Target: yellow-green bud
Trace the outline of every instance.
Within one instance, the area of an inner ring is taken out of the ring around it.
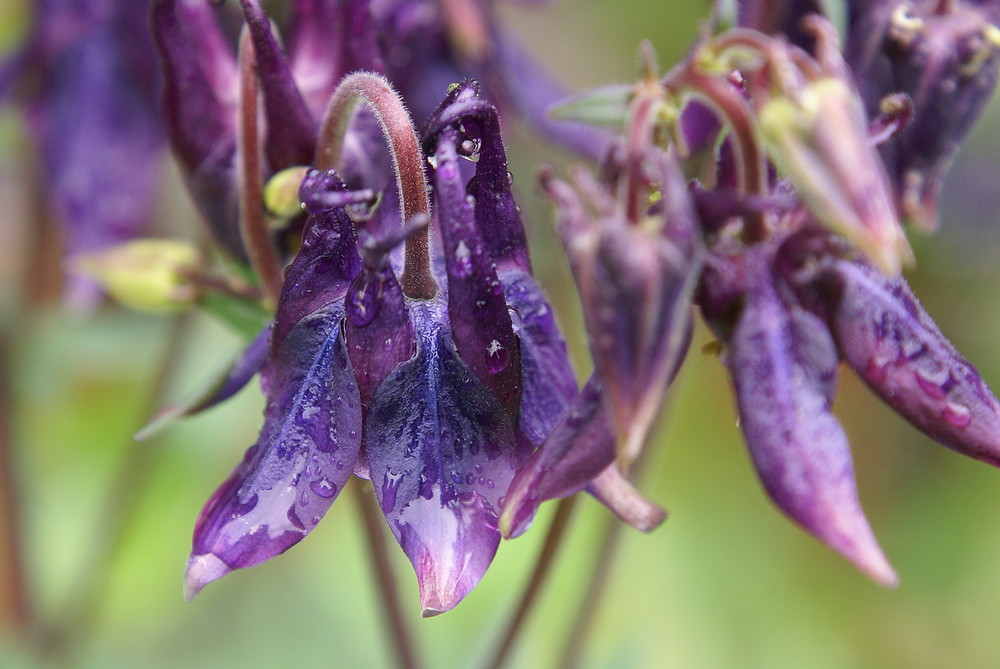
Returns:
[[[77,256],[73,264],[75,270],[96,280],[110,296],[125,306],[140,311],[155,313],[175,312],[185,309],[194,302],[198,292],[187,277],[188,273],[202,265],[201,254],[190,244],[178,241],[153,239],[141,239],[112,247],[96,253]]]
[[[309,168],[302,166],[297,166],[284,169],[271,177],[264,186],[263,194],[264,204],[268,212],[282,221],[290,219],[302,213],[301,203],[299,197],[299,188]]]

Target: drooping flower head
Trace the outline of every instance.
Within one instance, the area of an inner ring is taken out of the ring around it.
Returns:
[[[261,382],[268,400],[261,437],[231,477],[212,497],[198,521],[187,579],[189,596],[232,569],[250,566],[286,550],[312,530],[353,473],[371,480],[388,525],[415,568],[425,616],[454,607],[482,577],[498,546],[497,520],[501,502],[518,467],[558,420],[576,391],[563,343],[546,302],[532,279],[519,212],[512,198],[496,109],[478,97],[473,83],[456,85],[426,127],[423,144],[433,159],[425,165],[432,177],[435,237],[431,237],[422,213],[398,230],[365,232],[361,244],[344,206],[363,198],[347,190],[333,171],[312,171],[299,192],[310,215],[301,249],[287,271]],[[403,108],[382,79],[360,73],[346,80],[334,95],[331,109],[348,109],[352,94],[371,104],[387,129],[397,166],[421,154],[412,131],[395,127],[392,115]],[[408,198],[425,196],[422,170],[403,174],[403,211],[415,210]],[[407,248],[402,274],[390,251],[400,242]],[[477,156],[474,175],[465,157]],[[413,265],[429,260],[426,274]],[[419,249],[433,238],[434,248]]]

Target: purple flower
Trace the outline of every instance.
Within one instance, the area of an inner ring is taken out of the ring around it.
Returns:
[[[850,3],[846,56],[871,114],[877,113],[884,96],[902,91],[913,100],[913,122],[882,148],[882,156],[891,175],[900,212],[907,220],[928,230],[937,225],[937,197],[946,174],[962,142],[981,113],[995,88],[1000,64],[1000,3],[993,1],[934,2],[919,0],[900,2]]]
[[[148,226],[163,139],[155,108],[156,75],[149,36],[145,28],[146,2],[131,0],[41,0],[33,4],[32,24],[26,41],[0,71],[0,96],[9,95],[24,109],[31,133],[37,145],[46,188],[45,197],[65,231],[67,256],[90,253],[140,236]],[[95,282],[76,275],[71,286],[70,301],[87,304],[99,295]]]
[[[424,616],[452,609],[480,581],[501,540],[497,527],[500,505],[519,466],[555,425],[577,392],[563,343],[546,301],[532,279],[519,211],[512,199],[496,109],[479,98],[472,83],[454,87],[427,127],[423,146],[434,155],[429,164],[441,244],[435,251],[432,272],[440,289],[428,297],[409,297],[393,260],[393,247],[414,238],[427,223],[416,220],[395,231],[367,234],[361,245],[344,205],[357,199],[332,171],[309,173],[299,192],[309,217],[301,249],[287,271],[261,381],[268,400],[261,436],[225,484],[211,497],[198,522],[187,577],[188,597],[232,569],[250,566],[277,555],[302,539],[319,521],[353,473],[371,480],[388,525],[415,568]],[[466,157],[477,156],[473,175]]]

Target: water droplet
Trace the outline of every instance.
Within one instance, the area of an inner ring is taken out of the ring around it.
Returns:
[[[299,502],[301,506],[306,506],[309,502],[309,497],[307,492],[302,491],[300,495]]]
[[[343,470],[345,466],[343,461],[338,460],[335,465],[336,469],[339,470]]]
[[[313,493],[324,498],[331,498],[337,493],[337,486],[325,477],[323,477],[311,482],[309,486]]]
[[[349,437],[352,439],[358,438],[357,437],[357,431],[353,430],[352,429],[349,433]]]
[[[470,485],[474,484],[475,480],[475,476],[471,473],[466,476],[466,482],[469,486]]]
[[[971,422],[971,412],[965,407],[954,403],[948,402],[945,406],[941,413],[941,418],[948,423],[958,428],[966,428]]]
[[[486,479],[486,486],[489,490],[490,489],[494,488],[494,481],[491,479]]]
[[[472,253],[464,241],[459,241],[454,254],[454,262],[452,266],[452,275],[461,279],[467,278],[471,275],[473,270]]]
[[[466,191],[467,195],[474,195],[478,187],[478,176],[473,176],[468,182],[466,186]]]
[[[496,374],[505,369],[509,363],[510,357],[508,351],[495,339],[491,341],[486,350],[487,354],[486,362],[488,370],[492,373]]]
[[[364,223],[371,219],[377,207],[378,201],[377,199],[371,202],[352,203],[345,205],[344,209],[349,218],[356,224]]]
[[[391,337],[387,337],[383,343],[383,347],[385,350],[389,350],[392,346],[393,341]]]
[[[463,157],[474,162],[479,161],[479,154],[481,147],[481,140],[468,138],[459,144],[456,151]]]
[[[475,302],[473,310],[476,317],[482,319],[486,317],[488,313],[488,306],[486,300],[479,299]]]

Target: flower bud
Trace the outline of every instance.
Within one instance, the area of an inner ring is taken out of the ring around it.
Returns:
[[[76,270],[97,280],[110,295],[122,304],[135,310],[156,313],[180,311],[191,305],[197,296],[197,291],[187,278],[187,273],[197,268],[201,263],[200,255],[194,247],[186,243],[166,240],[142,239],[112,247],[100,252],[77,256],[73,264]]]

